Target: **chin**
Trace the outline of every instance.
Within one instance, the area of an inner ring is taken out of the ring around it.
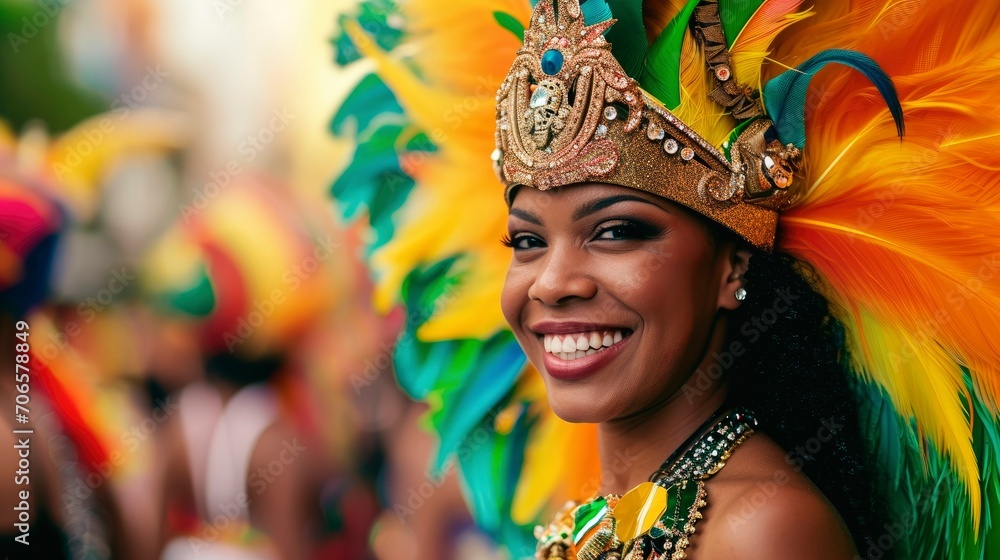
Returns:
[[[609,392],[597,387],[587,386],[579,381],[571,382],[562,382],[546,379],[547,400],[550,408],[557,417],[566,422],[573,423],[587,423],[596,424],[610,420],[618,416],[615,410],[614,397]]]

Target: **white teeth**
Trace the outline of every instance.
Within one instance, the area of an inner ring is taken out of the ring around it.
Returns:
[[[600,334],[596,332],[592,332],[589,338],[589,347],[592,349],[596,349],[602,347],[602,338]]]
[[[621,330],[612,331],[595,331],[576,334],[556,335],[544,335],[544,347],[546,352],[551,353],[564,360],[572,360],[594,354],[621,341],[624,337]]]
[[[563,340],[562,347],[562,351],[568,354],[572,354],[577,350],[576,341],[572,337],[568,336]]]

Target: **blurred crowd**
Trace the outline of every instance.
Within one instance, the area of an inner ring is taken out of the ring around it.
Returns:
[[[328,134],[330,117],[357,77],[334,66],[331,41],[338,11],[351,7],[348,1],[180,0],[0,0],[0,293],[0,531],[3,556],[12,558],[163,559],[208,558],[499,559],[495,546],[475,528],[462,501],[461,481],[452,469],[428,471],[436,443],[420,424],[425,409],[404,397],[394,381],[391,356],[403,313],[377,314],[370,308],[370,275],[363,262],[370,232],[342,219],[327,190],[351,151]]]

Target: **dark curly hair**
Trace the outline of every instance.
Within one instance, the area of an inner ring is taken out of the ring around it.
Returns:
[[[745,351],[729,368],[729,404],[746,406],[755,413],[763,431],[786,451],[788,462],[811,479],[838,511],[845,522],[859,551],[882,535],[887,514],[875,474],[874,462],[860,433],[857,377],[853,374],[846,346],[844,325],[832,314],[830,304],[821,291],[821,281],[812,267],[788,254],[749,249],[751,256],[745,278],[746,300],[730,317],[728,343],[740,342]],[[713,237],[733,234],[721,233],[712,223]],[[887,551],[881,558],[890,558],[891,552]]]

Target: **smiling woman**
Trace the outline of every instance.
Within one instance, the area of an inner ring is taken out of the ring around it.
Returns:
[[[643,412],[673,395],[696,367],[707,367],[708,349],[721,351],[725,334],[725,318],[716,321],[716,309],[733,309],[740,303],[732,297],[746,268],[746,252],[717,250],[701,220],[665,199],[621,186],[591,184],[541,191],[525,189],[518,193],[511,208],[509,244],[514,249],[502,299],[503,313],[526,354],[542,373],[554,413],[569,421],[598,423]],[[597,375],[611,370],[612,375]]]
[[[827,309],[826,300],[789,266],[791,259],[766,255],[695,213],[663,197],[616,185],[588,182],[549,190],[521,189],[513,195],[505,243],[514,250],[502,296],[503,312],[523,350],[542,376],[551,408],[563,420],[598,424],[604,487],[584,505],[572,503],[540,537],[540,555],[552,559],[576,549],[578,557],[614,551],[625,554],[632,550],[696,553],[698,558],[724,558],[741,549],[741,558],[847,558],[855,551],[851,539],[877,538],[884,515],[858,437],[857,414],[837,352],[842,329]],[[746,431],[712,452],[732,456],[709,467],[714,473],[683,472],[682,459],[734,418]],[[822,441],[830,449],[812,448],[795,464],[771,435],[789,449]],[[580,512],[593,503],[610,504],[591,526],[579,524]],[[690,514],[669,516],[670,499],[679,504],[693,495]],[[622,448],[634,459],[624,468],[611,468]],[[760,316],[759,327],[771,331],[766,339],[752,330],[752,316]],[[759,418],[768,430],[748,440]],[[694,493],[671,489],[689,482]],[[665,500],[650,508],[658,493]],[[756,287],[753,278],[768,279]]]
[[[378,173],[369,203],[373,228],[390,234],[375,254],[381,303],[405,302],[410,318],[395,360],[400,385],[433,405],[430,421],[440,436],[439,464],[456,456],[476,519],[518,558],[599,560],[754,558],[978,558],[990,556],[999,541],[1000,433],[1000,357],[988,325],[1000,324],[1000,278],[993,265],[1000,240],[1000,118],[990,81],[1000,69],[997,7],[976,5],[961,13],[944,2],[922,2],[919,9],[889,0],[819,0],[803,11],[801,0],[552,0],[467,3],[416,0],[407,11],[407,38],[375,36],[389,56],[364,35],[346,33],[377,66],[334,122],[357,118],[360,139],[393,133],[393,157],[412,184],[403,213],[385,209],[399,191]],[[360,96],[378,90],[387,110],[428,135],[380,125]],[[493,137],[492,168],[504,186],[505,207],[492,199],[484,143]],[[472,99],[496,108],[452,123],[446,116]],[[483,78],[506,73],[494,100],[474,98]],[[348,206],[364,199],[343,182],[337,184]],[[495,242],[506,222],[505,251]]]

